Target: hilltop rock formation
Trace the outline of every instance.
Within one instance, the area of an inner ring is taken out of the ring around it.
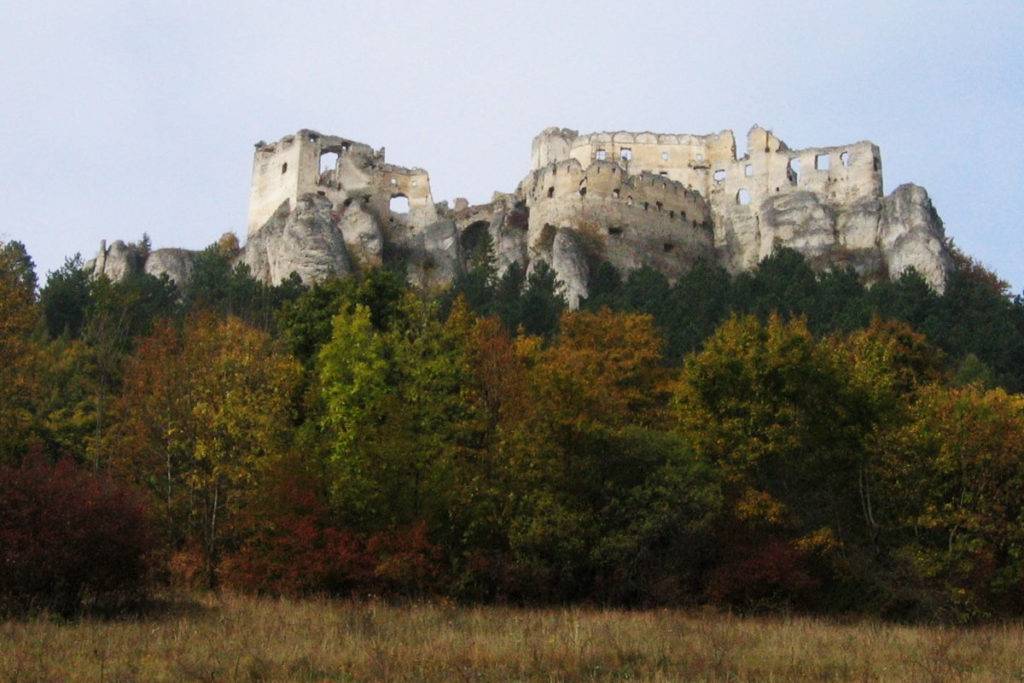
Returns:
[[[295,273],[306,283],[391,263],[402,263],[412,284],[432,291],[449,285],[466,266],[470,256],[487,238],[500,274],[514,263],[527,270],[543,259],[553,268],[572,307],[588,294],[590,274],[605,260],[624,273],[647,265],[675,280],[700,260],[717,262],[733,273],[751,269],[781,246],[799,251],[815,269],[852,268],[868,283],[894,277],[913,267],[940,293],[952,266],[941,221],[924,188],[907,184],[883,197],[880,151],[870,142],[793,151],[769,131],[755,125],[748,134],[746,155],[738,156],[732,131],[708,135],[613,132],[581,135],[569,129],[549,128],[533,139],[532,168],[513,193],[497,193],[488,204],[472,206],[460,198],[453,207],[432,201],[428,172],[385,163],[384,152],[351,140],[304,130],[271,144],[257,143],[251,188],[247,244],[238,250],[237,261],[247,264],[256,278],[275,284]],[[90,267],[116,280],[138,270],[184,282],[190,277],[195,252],[166,248],[146,254],[118,240],[102,248]]]

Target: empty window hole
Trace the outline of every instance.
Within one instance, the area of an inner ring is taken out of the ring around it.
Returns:
[[[409,212],[409,199],[404,195],[399,194],[392,197],[389,204],[389,209],[391,213],[396,213],[403,214]]]
[[[327,171],[334,171],[337,167],[339,156],[337,153],[331,152],[326,152],[321,154],[319,164],[319,171],[321,174]]]
[[[800,160],[796,158],[791,158],[787,167],[787,174],[791,183],[795,185],[799,182],[800,168]]]

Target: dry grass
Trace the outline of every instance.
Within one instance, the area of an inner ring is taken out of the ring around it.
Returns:
[[[971,680],[1000,681],[1024,679],[1024,625],[1016,623],[967,629],[910,627],[868,622],[845,624],[805,618],[740,618],[727,615],[664,610],[631,612],[593,609],[523,609],[422,604],[401,607],[375,602],[356,603],[326,600],[289,601],[211,594],[172,604],[151,616],[109,621],[86,619],[67,623],[45,618],[0,623],[0,680],[21,681],[425,680],[429,681],[586,680],[897,680],[930,681]]]

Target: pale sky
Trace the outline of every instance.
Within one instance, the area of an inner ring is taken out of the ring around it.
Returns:
[[[58,2],[7,0],[0,7],[0,139],[3,145],[0,184],[5,191],[0,239],[25,241],[42,277],[77,251],[90,259],[103,238],[133,240],[148,232],[155,246],[204,247],[229,229],[244,237],[253,145],[306,127],[387,148],[388,161],[429,170],[435,201],[466,195],[474,203],[488,200],[494,190],[511,191],[529,169],[531,138],[552,124],[576,129],[706,133],[732,128],[741,141],[754,122],[771,128],[792,148],[843,144],[868,138],[881,146],[886,192],[907,181],[925,186],[956,243],[1011,282],[1016,293],[1024,286],[1021,208],[1024,203],[1024,2],[946,3],[904,2],[522,2],[210,2]]]

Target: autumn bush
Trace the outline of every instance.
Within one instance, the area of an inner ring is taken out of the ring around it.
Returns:
[[[373,594],[424,595],[438,591],[443,573],[442,550],[429,540],[425,523],[421,522],[400,528],[392,528],[371,534],[361,533],[337,524],[322,496],[316,495],[316,482],[293,475],[283,475],[268,482],[262,491],[261,500],[244,513],[237,526],[246,538],[235,550],[224,557],[219,566],[219,578],[226,586],[251,592],[280,595],[297,595],[323,593],[340,596]]]
[[[74,612],[86,601],[106,601],[136,597],[144,587],[147,573],[147,556],[155,548],[146,506],[138,493],[106,476],[87,471],[68,460],[50,464],[38,458],[29,458],[21,466],[0,466],[0,604],[11,610],[44,608],[66,613]]]

